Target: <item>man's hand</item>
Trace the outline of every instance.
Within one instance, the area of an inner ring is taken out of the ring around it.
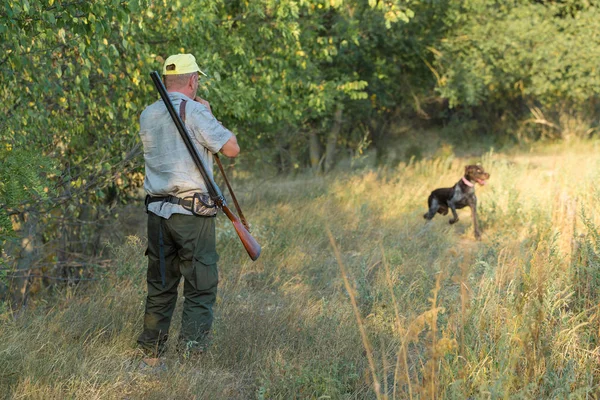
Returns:
[[[209,111],[212,115],[212,111],[209,102],[206,100],[205,100],[198,96],[197,96],[193,99],[196,101],[204,105]]]

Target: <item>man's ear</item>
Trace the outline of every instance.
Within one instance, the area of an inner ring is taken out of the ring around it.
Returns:
[[[192,74],[190,78],[189,84],[192,89],[194,85],[196,83],[198,79],[198,75],[196,74]]]

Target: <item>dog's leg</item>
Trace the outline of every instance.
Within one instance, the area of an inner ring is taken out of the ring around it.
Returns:
[[[477,200],[474,196],[473,201],[471,201],[469,205],[471,209],[472,220],[474,228],[474,232],[476,240],[480,240],[481,239],[481,235],[478,224],[477,213]]]
[[[448,223],[453,224],[459,221],[459,218],[457,214],[455,205],[453,201],[450,201],[449,200],[448,205],[452,212],[453,216],[453,218],[448,221],[450,222]]]
[[[430,207],[428,212],[423,215],[424,219],[430,220],[434,217],[438,210],[440,206],[437,198],[433,196],[429,198],[429,202],[428,202]]]

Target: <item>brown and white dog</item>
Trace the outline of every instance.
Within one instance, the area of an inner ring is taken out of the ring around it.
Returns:
[[[474,229],[476,239],[480,239],[481,235],[479,229],[476,210],[477,204],[477,199],[475,195],[475,183],[485,185],[490,176],[480,165],[469,165],[465,167],[465,174],[453,187],[447,188],[439,188],[432,191],[428,199],[428,203],[429,211],[423,215],[425,219],[430,220],[438,213],[447,216],[449,207],[452,212],[453,218],[449,220],[450,225],[456,223],[459,219],[456,210],[469,206],[471,211]]]

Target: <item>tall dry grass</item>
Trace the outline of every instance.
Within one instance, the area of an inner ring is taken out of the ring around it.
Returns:
[[[143,373],[136,368],[135,340],[141,328],[144,296],[144,238],[130,237],[123,243],[113,244],[114,266],[98,284],[71,288],[39,298],[31,307],[16,314],[0,313],[0,393],[11,399],[83,398],[88,399],[394,399],[599,398],[600,216],[599,212],[600,143],[585,142],[567,147],[547,146],[528,153],[502,154],[490,153],[479,159],[444,157],[388,168],[342,173],[332,176],[261,182],[242,200],[264,252],[256,263],[248,261],[230,226],[220,217],[218,227],[221,281],[212,346],[201,360],[182,361],[170,350],[167,372]],[[452,185],[460,178],[465,164],[480,161],[491,174],[489,185],[477,188],[483,241],[474,241],[468,210],[459,211],[460,223],[450,226],[441,215],[425,225],[426,197],[433,188]],[[171,335],[178,336],[178,319],[174,321]]]

